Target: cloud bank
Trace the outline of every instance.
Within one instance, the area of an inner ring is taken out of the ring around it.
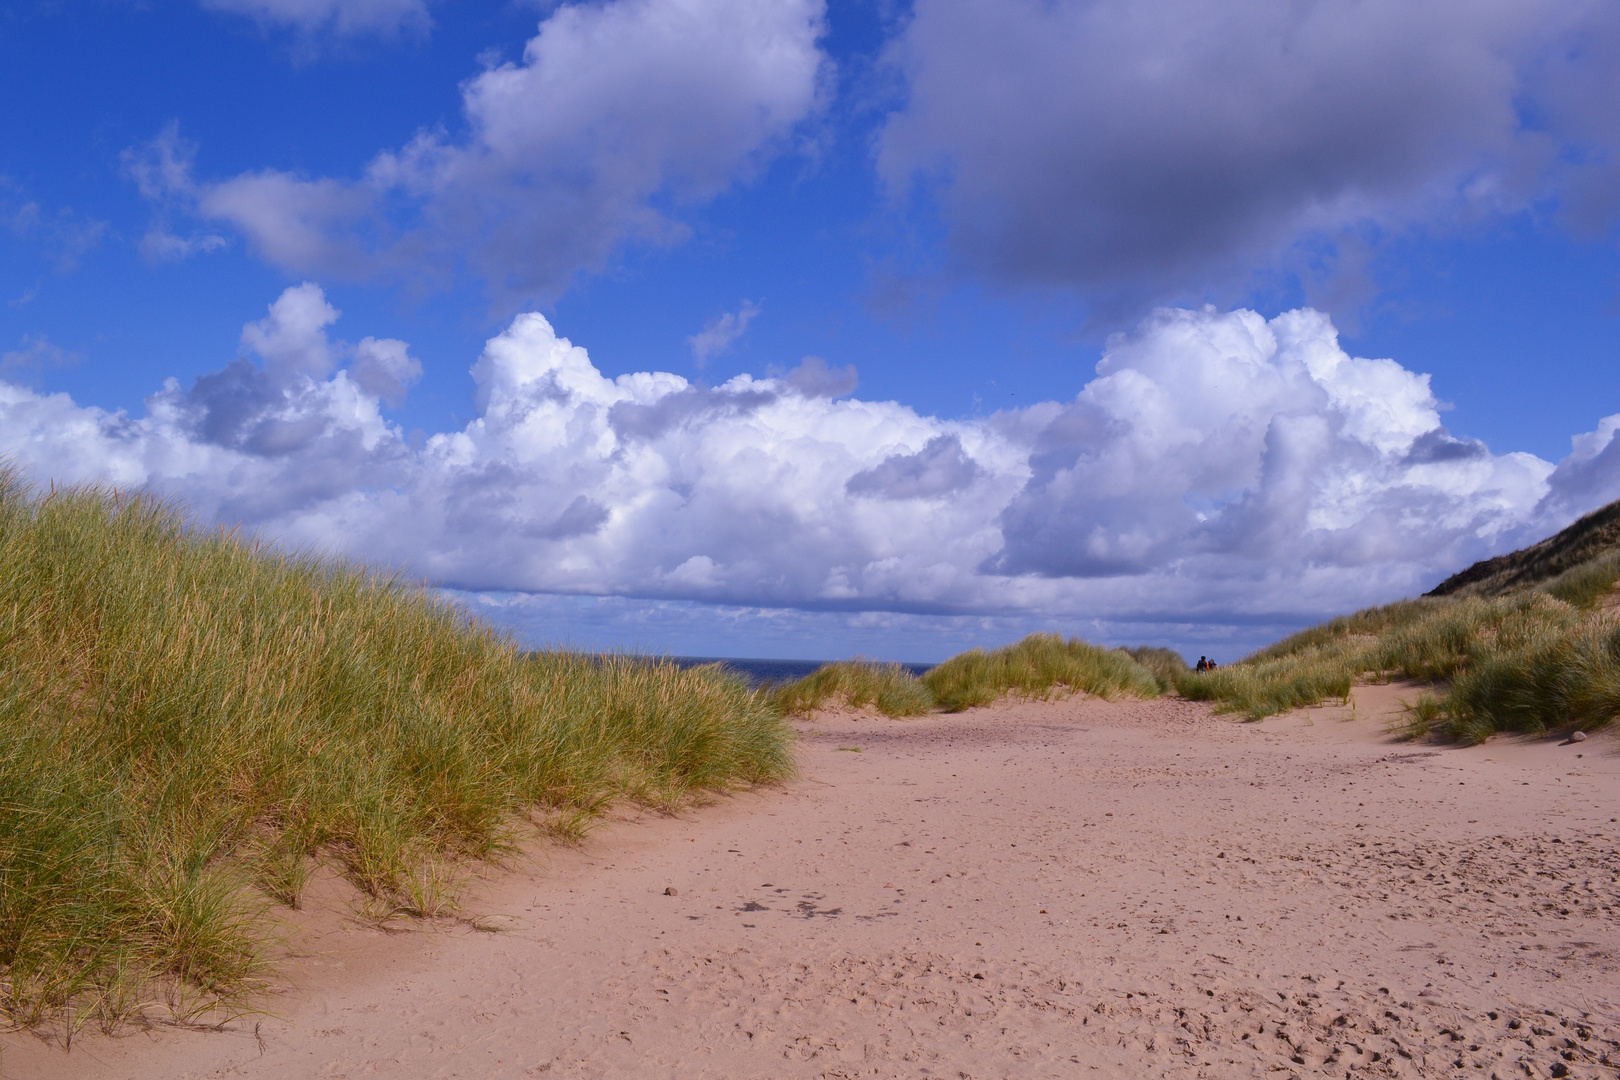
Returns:
[[[913,16],[888,53],[907,86],[907,100],[887,121],[879,142],[879,170],[897,195],[920,183],[938,199],[958,267],[1002,282],[1065,286],[1130,301],[1213,289],[1239,295],[1254,271],[1300,266],[1298,244],[1319,248],[1419,224],[1439,226],[1522,209],[1541,196],[1562,197],[1568,214],[1588,231],[1610,229],[1620,208],[1613,195],[1620,140],[1612,106],[1620,65],[1620,19],[1613,5],[1557,0],[1396,0],[1204,3],[1200,0],[918,0]]]
[[[1620,492],[1620,416],[1607,418],[1559,465],[1450,436],[1424,374],[1342,352],[1328,317],[1306,309],[1267,319],[1251,311],[1163,310],[1110,341],[1095,374],[1073,399],[958,421],[921,415],[903,404],[842,396],[852,384],[817,360],[777,378],[738,377],[711,388],[662,371],[606,377],[539,314],[519,315],[472,366],[478,418],[413,447],[381,406],[404,395],[420,368],[403,342],[367,338],[352,346],[329,336],[339,316],[314,284],[292,287],[242,333],[243,357],[185,387],[170,379],[136,419],[0,382],[0,449],[36,479],[143,486],[182,498],[203,520],[245,525],[288,543],[343,551],[463,590],[586,595],[814,610],[1211,621],[1319,615],[1418,591],[1466,562],[1556,526]]]

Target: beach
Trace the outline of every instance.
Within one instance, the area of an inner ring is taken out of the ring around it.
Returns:
[[[721,797],[674,815],[621,807],[577,846],[540,840],[466,889],[459,918],[375,925],[357,914],[347,882],[319,874],[303,910],[284,916],[288,959],[264,1013],[209,1027],[78,1033],[69,1052],[56,1040],[14,1031],[1,1039],[3,1076],[67,1080],[229,1077],[678,1077],[682,1078],[1007,1077],[1620,1076],[1620,742],[1603,731],[1582,742],[1500,737],[1476,747],[1398,741],[1387,729],[1414,686],[1358,686],[1351,702],[1247,723],[1180,699],[1020,702],[902,721],[833,711],[798,723],[800,776],[789,784]]]

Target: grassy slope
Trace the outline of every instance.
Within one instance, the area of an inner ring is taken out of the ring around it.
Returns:
[[[1455,595],[1495,596],[1540,585],[1584,564],[1620,555],[1620,501],[1616,501],[1580,519],[1557,534],[1527,548],[1479,562],[1447,579],[1426,595],[1432,597]]]
[[[96,491],[58,492],[42,500],[0,476],[0,1008],[21,1023],[63,1013],[115,1023],[162,986],[180,1011],[239,996],[265,971],[264,907],[277,901],[296,905],[313,857],[334,861],[370,898],[375,912],[431,913],[445,905],[458,860],[494,857],[509,845],[523,816],[539,807],[562,821],[581,821],[619,797],[673,805],[696,790],[782,778],[792,770],[789,737],[779,711],[735,678],[716,670],[563,654],[526,656],[510,641],[403,583],[334,561],[291,557],[227,535],[198,535],[159,503]]]
[[[1534,547],[1474,566],[1423,598],[1365,610],[1298,633],[1235,664],[1208,674],[1186,673],[1175,680],[1181,694],[1257,718],[1347,695],[1356,679],[1402,677],[1435,682],[1435,692],[1412,704],[1412,734],[1438,733],[1473,743],[1501,731],[1539,733],[1558,727],[1597,728],[1620,714],[1620,620],[1609,603],[1620,580],[1620,535],[1610,528],[1620,520],[1618,503]],[[1571,563],[1571,551],[1585,558]]]

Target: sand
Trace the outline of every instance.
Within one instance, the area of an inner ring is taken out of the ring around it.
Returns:
[[[4,1076],[45,1078],[358,1077],[953,1077],[1620,1076],[1620,740],[1603,733],[1578,744],[1500,738],[1475,749],[1396,742],[1383,729],[1401,687],[1363,687],[1352,709],[1320,709],[1247,725],[1183,701],[1022,703],[907,721],[833,714],[800,725],[802,777],[785,788],[729,796],[679,816],[619,812],[580,846],[537,845],[530,858],[474,885],[462,916],[393,933],[356,919],[338,881],[324,880],[288,928],[297,953],[270,1011],[214,1030],[155,1029],[114,1038],[86,1034],[67,1052],[31,1033],[4,1036]]]

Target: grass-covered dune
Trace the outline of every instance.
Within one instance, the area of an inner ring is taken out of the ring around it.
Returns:
[[[1177,688],[1186,697],[1213,701],[1223,710],[1261,717],[1347,695],[1355,681],[1403,677],[1433,683],[1433,691],[1411,703],[1410,734],[1434,733],[1474,743],[1500,732],[1542,733],[1555,728],[1599,728],[1620,715],[1620,611],[1615,610],[1620,576],[1620,505],[1619,501],[1581,519],[1558,534],[1528,548],[1476,564],[1420,598],[1358,612],[1300,632],[1233,665],[1205,674],[1186,672],[1175,679]]]
[[[952,712],[993,702],[1007,694],[1043,700],[1061,694],[1084,692],[1106,697],[1125,695],[1148,698],[1158,696],[1186,666],[1179,656],[1165,649],[1107,649],[1054,634],[1033,634],[1018,642],[990,651],[976,649],[957,655],[918,677],[900,665],[858,660],[826,664],[807,677],[771,691],[772,700],[788,714],[808,715],[829,705],[873,708],[890,717],[917,716],[939,709]]]
[[[1177,688],[1185,697],[1215,702],[1222,711],[1241,712],[1255,719],[1331,699],[1346,699],[1354,682],[1402,677],[1434,683],[1433,691],[1413,703],[1411,734],[1437,733],[1467,742],[1478,742],[1498,732],[1542,733],[1555,728],[1593,729],[1609,723],[1620,711],[1620,620],[1597,607],[1563,599],[1552,589],[1536,589],[1498,597],[1424,598],[1366,610],[1296,634],[1237,663],[1206,674],[1190,672],[1176,679]]]
[[[238,1000],[265,971],[270,904],[296,904],[316,858],[351,878],[378,915],[441,911],[462,860],[490,858],[509,848],[525,822],[580,823],[618,798],[672,806],[698,790],[781,779],[792,770],[789,734],[776,707],[720,669],[559,653],[534,655],[406,583],[337,561],[288,555],[228,534],[200,534],[161,502],[94,489],[37,494],[0,475],[0,1010],[21,1024],[67,1013],[77,1023],[125,1019],[161,989],[179,1011]]]

